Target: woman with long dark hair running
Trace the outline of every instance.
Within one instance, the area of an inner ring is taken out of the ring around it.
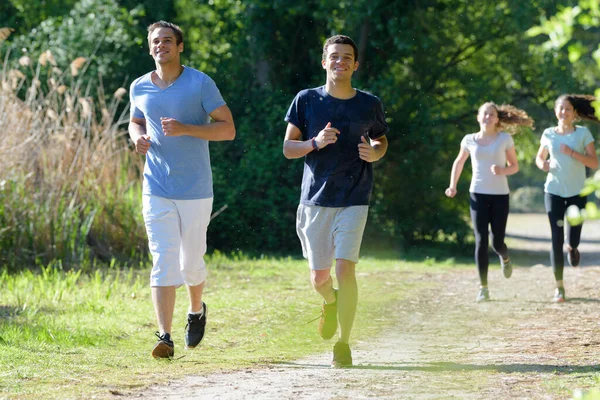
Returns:
[[[478,269],[481,287],[476,298],[477,303],[490,300],[487,280],[489,263],[489,227],[491,226],[493,251],[499,256],[504,277],[509,278],[512,274],[512,266],[504,240],[509,208],[509,189],[507,176],[515,174],[519,169],[513,138],[507,131],[514,133],[519,126],[533,126],[533,120],[522,110],[507,104],[498,106],[492,102],[487,102],[478,109],[477,120],[481,129],[476,133],[468,134],[462,139],[459,153],[453,164],[449,187],[445,191],[446,196],[453,198],[457,192],[457,184],[466,161],[470,154],[473,173],[470,188],[470,210],[475,238],[475,259]]]
[[[578,195],[583,189],[586,176],[585,167],[594,169],[598,167],[598,161],[595,150],[594,139],[587,127],[575,125],[576,120],[583,119],[598,122],[592,103],[596,98],[588,95],[569,95],[560,96],[555,102],[554,111],[558,122],[557,126],[548,128],[544,131],[540,141],[540,145],[536,158],[536,164],[538,168],[548,173],[544,188],[545,194],[544,198],[546,211],[549,219],[552,239],[551,261],[556,282],[554,302],[562,302],[566,300],[563,282],[564,260],[563,248],[564,244],[564,219],[567,208],[573,205],[581,209],[585,207],[587,197]],[[582,225],[571,226],[567,220],[566,225],[568,261],[572,267],[579,266],[580,254],[577,248],[580,242]]]

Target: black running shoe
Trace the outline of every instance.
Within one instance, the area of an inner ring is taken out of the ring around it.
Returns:
[[[202,317],[194,314],[188,314],[188,322],[185,328],[185,341],[187,348],[194,348],[199,345],[203,338],[205,333],[206,320],[207,314],[207,308],[205,303],[203,301],[203,312]]]
[[[333,359],[331,365],[334,368],[343,368],[352,366],[352,358],[351,351],[348,344],[341,342],[337,342],[334,347],[333,352]]]
[[[567,258],[569,263],[572,267],[576,267],[579,265],[580,259],[580,253],[577,248],[575,248],[568,251]]]
[[[321,316],[319,322],[318,329],[320,336],[324,339],[330,339],[334,336],[337,329],[338,322],[337,321],[337,306],[338,290],[334,289],[334,293],[336,301],[334,303],[328,304],[324,302],[322,306]]]
[[[152,356],[157,359],[166,358],[172,358],[174,355],[174,344],[171,338],[169,333],[165,333],[161,336],[158,331],[155,334],[159,339],[152,351]]]
[[[507,255],[506,257],[500,256],[500,258],[501,268],[505,278],[510,278],[512,274],[513,269],[512,268],[512,264],[510,259]]]

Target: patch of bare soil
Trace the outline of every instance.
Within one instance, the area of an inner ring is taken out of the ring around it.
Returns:
[[[352,344],[355,368],[339,370],[329,368],[331,353],[322,354],[288,363],[263,366],[236,372],[191,377],[163,386],[152,387],[134,397],[157,399],[404,399],[433,399],[446,398],[469,399],[558,399],[569,398],[575,388],[588,388],[594,381],[591,377],[599,372],[600,336],[600,295],[597,283],[600,279],[600,222],[586,223],[581,247],[582,267],[565,269],[566,304],[552,304],[554,278],[549,263],[549,240],[548,223],[544,215],[511,215],[507,232],[512,256],[517,266],[511,278],[505,280],[498,267],[498,262],[492,257],[489,284],[492,301],[480,305],[474,302],[478,287],[477,271],[458,270],[447,274],[425,274],[414,279],[432,281],[434,285],[396,308],[394,328],[377,338]]]

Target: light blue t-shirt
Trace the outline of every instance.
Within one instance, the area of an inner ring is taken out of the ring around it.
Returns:
[[[576,126],[575,132],[565,135],[558,134],[554,128],[547,128],[543,133],[540,142],[549,152],[550,169],[548,173],[544,188],[545,192],[566,198],[578,195],[583,188],[586,177],[585,169],[584,165],[567,154],[560,152],[560,145],[565,144],[577,152],[584,154],[586,146],[590,143],[594,142],[592,135],[586,127],[580,126]]]
[[[203,139],[187,136],[173,137],[165,136],[161,126],[160,117],[173,118],[184,124],[200,125],[210,123],[209,113],[226,104],[214,82],[209,76],[193,68],[185,67],[182,73],[168,88],[161,89],[152,82],[150,73],[144,75],[133,82],[130,88],[131,116],[146,119],[146,131],[150,138],[151,145],[146,157],[144,172],[143,193],[171,199],[182,200],[200,199],[213,197],[212,178],[208,141]]]
[[[509,189],[508,180],[506,175],[494,175],[491,170],[492,165],[496,165],[501,167],[505,167],[507,162],[506,151],[514,147],[514,141],[511,135],[505,132],[498,132],[497,136],[491,144],[483,145],[478,144],[476,140],[477,133],[468,134],[461,140],[461,147],[468,151],[471,157],[472,173],[471,185],[469,191],[473,193],[497,195],[504,195],[509,194]]]

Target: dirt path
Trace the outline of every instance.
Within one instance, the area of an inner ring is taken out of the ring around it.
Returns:
[[[496,266],[491,270],[489,279],[492,302],[481,304],[474,303],[478,283],[476,271],[458,271],[447,275],[427,274],[416,278],[436,281],[436,286],[397,308],[396,326],[377,339],[353,344],[353,352],[356,368],[337,370],[329,368],[330,354],[323,354],[289,363],[207,376],[194,376],[167,386],[153,387],[139,395],[144,398],[161,399],[385,399],[430,399],[447,398],[470,399],[516,398],[533,399],[559,399],[571,397],[573,389],[590,387],[595,382],[592,376],[600,370],[600,326],[597,318],[600,313],[600,294],[596,284],[600,279],[600,221],[586,224],[581,247],[583,268],[567,268],[565,272],[567,303],[558,305],[550,302],[553,292],[553,276],[548,264],[549,239],[545,215],[514,215],[509,219],[508,244],[518,266],[510,280],[504,279]]]

